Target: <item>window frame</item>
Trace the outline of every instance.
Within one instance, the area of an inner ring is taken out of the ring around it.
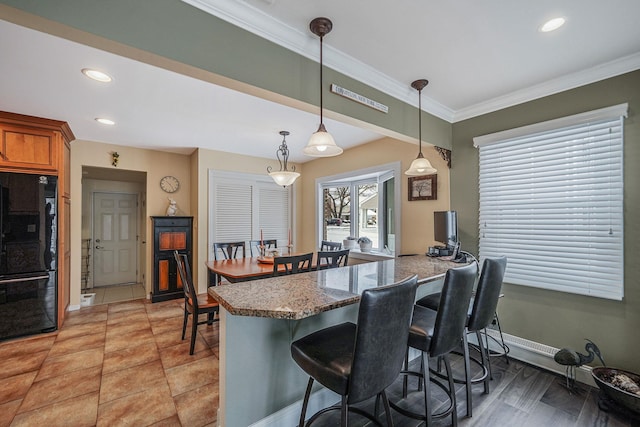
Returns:
[[[377,223],[381,224],[386,220],[387,214],[384,208],[384,198],[381,193],[384,187],[384,182],[394,178],[394,216],[393,220],[394,230],[394,250],[389,249],[391,253],[387,253],[384,248],[373,248],[373,252],[382,253],[388,255],[394,255],[401,246],[401,162],[394,162],[385,164],[328,176],[316,178],[316,206],[315,221],[316,231],[315,235],[316,241],[316,247],[319,247],[323,234],[324,208],[324,188],[349,186],[353,195],[359,185],[374,183],[378,184],[378,212]],[[355,235],[359,222],[359,210],[351,208],[350,213],[350,235]],[[384,242],[384,227],[378,226],[378,242]],[[359,252],[358,248],[352,251]]]

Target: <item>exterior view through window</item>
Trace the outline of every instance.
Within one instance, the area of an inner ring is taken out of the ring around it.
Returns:
[[[336,175],[318,178],[316,194],[317,205],[317,241],[319,246],[321,239],[341,243],[348,237],[370,239],[373,251],[388,255],[394,255],[399,233],[400,183],[395,177],[401,176],[400,161]],[[355,251],[359,253],[360,247],[356,246]]]

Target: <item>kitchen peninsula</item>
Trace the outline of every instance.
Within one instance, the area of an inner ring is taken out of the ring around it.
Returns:
[[[300,406],[294,404],[302,399],[308,378],[297,366],[290,357],[291,342],[313,331],[345,321],[355,322],[357,317],[357,303],[364,289],[391,284],[414,274],[418,275],[420,295],[437,291],[447,270],[461,265],[423,256],[412,256],[331,269],[212,287],[208,291],[221,304],[219,337],[220,361],[220,406],[217,423],[228,427],[258,425],[296,424]],[[340,400],[337,396],[330,403]]]

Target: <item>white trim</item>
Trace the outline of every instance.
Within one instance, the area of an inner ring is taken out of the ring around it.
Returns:
[[[612,119],[623,116],[627,118],[628,107],[628,103],[625,103],[560,118],[497,132],[490,134],[474,137],[473,141],[476,148],[480,146],[503,141],[528,135],[531,135],[552,130],[598,120]]]
[[[640,69],[640,52],[584,70],[553,79],[537,85],[526,88],[455,111],[452,123],[457,122],[534,100],[610,78]]]
[[[640,69],[640,52],[554,79],[470,106],[456,111],[426,96],[422,99],[423,111],[452,123],[478,116],[595,82]],[[245,2],[224,0],[182,0],[182,1],[221,19],[315,61],[319,62],[319,53],[317,37],[308,32],[304,33],[275,19],[271,16]],[[411,89],[406,83],[395,80],[372,67],[330,46],[325,43],[323,64],[337,71],[410,105],[415,104],[415,90]]]
[[[70,304],[69,306],[68,304],[67,310],[68,312],[72,311],[76,311],[80,309],[81,307],[81,305],[80,304],[74,305],[76,304]]]

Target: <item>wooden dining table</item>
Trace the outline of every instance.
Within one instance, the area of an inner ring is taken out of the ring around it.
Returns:
[[[255,280],[271,277],[273,273],[273,262],[260,262],[261,257],[249,257],[244,258],[217,260],[210,260],[205,263],[209,273],[209,277],[208,286],[213,286],[217,284],[218,276],[225,278],[231,283]],[[279,268],[285,272],[284,265]]]

